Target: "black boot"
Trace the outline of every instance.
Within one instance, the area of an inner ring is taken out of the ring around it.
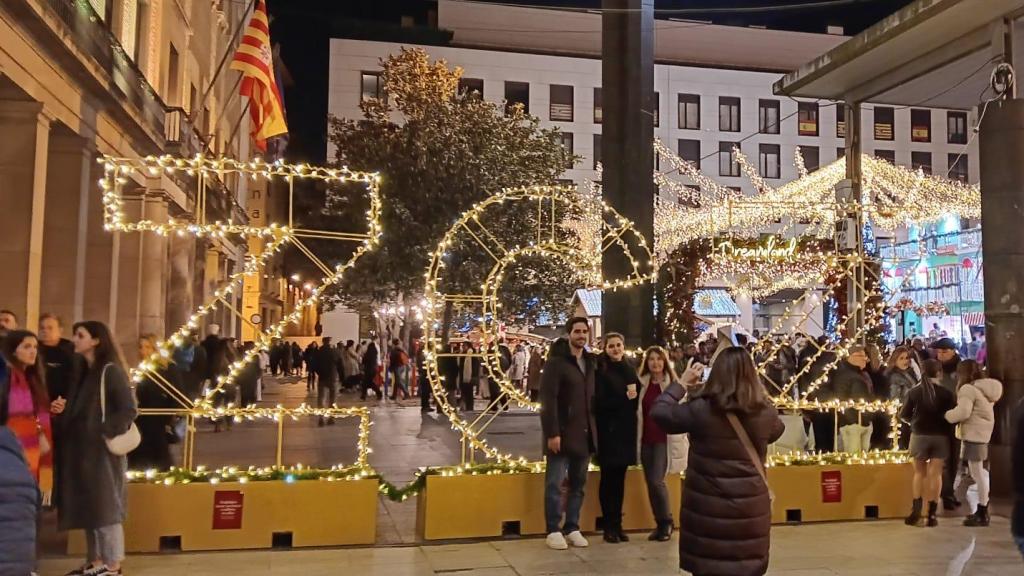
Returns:
[[[620,528],[617,531],[617,536],[620,542],[629,542],[629,538],[627,534]]]
[[[672,529],[672,523],[659,523],[658,527],[649,535],[648,540],[653,541],[658,541],[663,542],[671,539]]]
[[[934,501],[929,501],[928,506],[928,512],[926,525],[929,527],[934,527],[938,526],[937,515],[938,503]]]
[[[943,497],[942,500],[944,509],[948,511],[954,510],[960,507],[962,504],[959,500],[954,497]]]
[[[923,503],[922,498],[915,498],[913,501],[911,513],[905,518],[905,524],[909,526],[917,526],[920,522]]]
[[[973,527],[987,527],[990,523],[990,518],[988,508],[988,506],[979,504],[975,513],[966,517],[963,523],[964,526]]]
[[[606,529],[603,533],[603,538],[605,542],[614,544],[621,542],[617,532],[615,529]]]

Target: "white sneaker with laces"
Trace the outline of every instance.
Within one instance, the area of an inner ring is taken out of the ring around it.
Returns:
[[[567,541],[573,545],[571,546],[584,548],[589,546],[589,543],[585,537],[578,530],[572,532],[567,535]]]
[[[569,548],[565,538],[561,532],[553,532],[547,535],[546,541],[548,548],[555,550],[565,550]]]

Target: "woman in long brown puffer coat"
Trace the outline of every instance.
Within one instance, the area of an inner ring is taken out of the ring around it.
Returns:
[[[687,402],[679,403],[685,395],[684,387],[675,383],[660,396],[650,413],[655,422],[669,434],[689,433],[690,443],[688,463],[685,476],[679,535],[680,567],[696,576],[761,576],[767,571],[769,561],[771,508],[768,487],[726,416],[727,412],[733,412],[748,435],[763,466],[768,445],[782,436],[784,426],[758,377],[751,356],[741,347],[732,347],[721,351],[716,360],[706,385]],[[695,364],[683,375],[683,384],[689,387],[697,385],[704,367]]]

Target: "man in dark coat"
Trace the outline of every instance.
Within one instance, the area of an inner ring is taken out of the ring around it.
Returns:
[[[24,458],[21,445],[12,431],[6,427],[7,417],[6,405],[0,408],[0,574],[25,575],[33,573],[35,565],[37,525],[40,497],[36,482]],[[7,398],[6,385],[0,385],[0,398]]]
[[[544,452],[547,460],[545,480],[545,509],[547,544],[551,549],[567,549],[569,543],[578,547],[589,546],[579,529],[579,515],[583,500],[589,460],[597,448],[597,429],[592,409],[594,393],[596,361],[585,349],[589,341],[589,321],[582,317],[572,317],[566,324],[567,339],[561,337],[553,345],[543,369],[541,384],[541,421],[544,440]],[[560,530],[559,525],[562,519],[561,500],[561,486],[568,475],[568,496],[565,508],[565,522]]]
[[[936,359],[941,363],[942,368],[939,379],[939,384],[956,394],[957,388],[957,370],[961,360],[955,343],[949,338],[940,338],[929,346]],[[944,510],[954,510],[962,504],[956,497],[954,486],[960,463],[961,442],[952,434],[949,439],[950,445],[950,457],[946,459],[943,476],[942,497]]]
[[[452,356],[441,356],[438,360],[438,370],[443,379],[443,386],[445,390],[447,401],[453,408],[457,408],[456,401],[456,390],[458,389],[459,377],[459,358]],[[460,350],[459,345],[454,343],[448,343],[447,354],[457,354]],[[441,413],[441,403],[437,402],[437,412]],[[422,385],[429,385],[429,381],[425,380]]]
[[[336,403],[337,366],[338,359],[330,337],[323,337],[321,346],[314,349],[312,357],[307,362],[307,366],[311,365],[311,369],[315,371],[317,380],[317,408],[329,408]],[[325,420],[321,415],[318,421],[318,426],[324,426]],[[334,426],[334,418],[329,418],[327,423]]]
[[[45,364],[45,379],[50,400],[67,399],[72,381],[75,365],[73,344],[62,336],[63,325],[59,317],[46,313],[40,316],[39,325],[39,350]],[[55,413],[51,416],[52,424],[52,444],[54,468],[54,487],[53,494],[60,495],[61,470],[59,465],[63,442],[60,423],[61,415]]]
[[[1014,499],[1011,518],[1011,533],[1018,548],[1024,556],[1024,398],[1016,405],[1014,436],[1011,453],[1013,476],[1013,495]]]
[[[841,361],[830,377],[836,401],[872,400],[871,381],[865,370],[868,363],[868,357],[864,346],[854,345],[849,348],[847,357]],[[862,424],[858,410],[848,409],[839,414],[839,430],[845,452],[855,453],[869,450],[872,427],[870,420],[865,420],[867,425]]]

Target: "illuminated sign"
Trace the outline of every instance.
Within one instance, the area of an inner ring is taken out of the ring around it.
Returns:
[[[739,244],[731,240],[725,240],[718,243],[715,247],[715,253],[721,257],[736,260],[756,260],[789,261],[795,260],[797,256],[797,241],[795,237],[781,243],[777,236],[769,236],[766,240],[762,240],[752,244]]]

